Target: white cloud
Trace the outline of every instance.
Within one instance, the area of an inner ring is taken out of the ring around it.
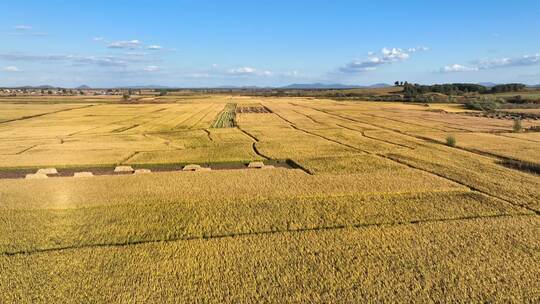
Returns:
[[[196,78],[210,78],[213,76],[208,73],[194,73],[190,75],[191,77]]]
[[[453,72],[461,72],[478,71],[478,68],[476,67],[471,67],[458,64],[454,64],[452,65],[448,65],[442,68],[441,71],[442,72],[448,73]]]
[[[103,41],[104,39],[104,37],[95,37],[91,39],[94,41]]]
[[[159,66],[151,65],[150,66],[146,66],[143,70],[149,72],[155,72],[160,70],[160,67]]]
[[[108,45],[108,48],[119,49],[134,49],[139,48],[142,44],[142,42],[138,40],[134,39],[136,40],[127,40],[117,41],[113,42]]]
[[[301,73],[297,70],[291,70],[293,71],[286,72],[285,71],[284,76],[295,77],[299,76],[300,74]]]
[[[525,66],[529,66],[533,65],[540,64],[540,53],[530,55],[524,55],[520,57],[508,58],[503,58],[487,59],[476,61],[479,68],[484,70],[489,69],[505,67]]]
[[[14,31],[15,30],[22,31],[27,31],[32,30],[32,26],[26,25],[15,25],[17,26],[13,26]]]
[[[412,48],[407,49],[395,48],[384,48],[377,54],[373,52],[369,52],[366,59],[358,59],[351,62],[339,68],[339,72],[351,74],[356,73],[376,70],[378,66],[400,62],[406,61],[410,58],[411,54],[421,51],[425,51],[429,50],[428,48],[423,46]]]
[[[429,49],[428,47],[422,46],[417,46],[419,47],[409,48],[408,51],[410,53],[412,53],[420,51],[428,51]]]
[[[512,57],[498,58],[477,60],[472,62],[471,65],[467,66],[456,64],[446,66],[441,69],[441,72],[457,72],[472,71],[489,70],[493,69],[510,67],[531,66],[540,64],[540,53],[530,55],[524,55],[520,57]]]
[[[14,66],[9,66],[2,68],[1,71],[8,72],[19,72],[21,71],[18,67]]]
[[[269,70],[259,70],[255,68],[251,67],[241,67],[237,68],[229,69],[228,72],[229,75],[240,76],[250,76],[248,75],[255,76],[272,76],[273,72]]]
[[[240,75],[244,75],[255,74],[257,70],[255,68],[249,67],[242,67],[238,68],[234,68],[229,70],[229,74]]]
[[[10,36],[27,37],[40,37],[47,36],[48,34],[44,32],[40,32],[34,31],[33,27],[29,25],[16,25],[11,28],[15,31],[6,34]]]
[[[31,55],[15,53],[16,54],[0,54],[0,60],[13,61],[40,62],[46,63],[47,62],[65,62],[70,63],[74,65],[84,65],[113,66],[126,66],[129,61],[135,61],[130,58],[124,58],[116,56],[84,56],[68,54],[54,55]]]
[[[127,56],[142,57],[149,55],[148,54],[150,53],[144,52],[140,52],[134,51],[132,52],[127,52],[123,53]]]
[[[159,45],[150,45],[146,47],[146,49],[151,50],[159,50],[163,49],[163,47]]]

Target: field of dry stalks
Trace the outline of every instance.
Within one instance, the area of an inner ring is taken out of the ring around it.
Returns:
[[[372,102],[345,102],[306,98],[258,98],[219,96],[170,96],[153,98],[152,103],[118,104],[116,100],[84,100],[41,103],[33,99],[27,103],[0,101],[0,303],[123,302],[294,302],[298,303],[375,302],[540,302],[540,175],[522,168],[540,167],[540,140],[536,132],[512,132],[512,121],[463,115],[455,105],[428,106],[413,104]],[[151,169],[147,174],[107,174],[78,178],[63,174],[28,180],[23,175],[44,168],[97,172],[120,165]],[[282,164],[274,168],[252,170],[246,165],[253,161]],[[187,164],[200,164],[212,170],[197,172],[180,171]],[[523,127],[540,126],[540,122],[524,120]],[[454,136],[455,146],[446,146],[445,138]]]

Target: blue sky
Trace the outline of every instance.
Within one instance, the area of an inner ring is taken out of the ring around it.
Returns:
[[[540,1],[339,1],[305,0],[241,1],[98,1],[3,1],[0,18],[0,86],[33,85],[45,84],[72,87],[84,84],[97,87],[131,85],[205,86],[242,85],[276,86],[297,83],[315,82],[357,84],[362,85],[399,80],[424,83],[457,82],[521,82],[531,84],[540,84]]]

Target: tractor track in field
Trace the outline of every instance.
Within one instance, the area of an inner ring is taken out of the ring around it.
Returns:
[[[96,105],[91,104],[93,105],[88,105],[74,108],[64,109],[51,112],[37,114],[35,115],[26,116],[14,119],[3,121],[0,122],[0,124],[3,124],[13,122],[26,120],[30,119],[44,116],[74,110],[82,109],[92,107]]]
[[[207,111],[200,119],[189,127],[188,128],[188,129],[192,129],[196,126],[207,117],[210,113],[210,111]]]
[[[207,129],[200,129],[205,132],[207,136],[210,141],[211,142],[213,142],[214,141],[212,137],[211,138],[211,134],[209,130]]]
[[[13,155],[20,155],[38,146],[37,144],[35,145],[33,145],[20,151],[19,151]]]
[[[419,225],[433,223],[439,223],[485,219],[489,219],[517,217],[527,217],[536,216],[533,214],[501,214],[484,215],[464,216],[449,218],[443,218],[421,219],[407,221],[391,222],[369,223],[347,224],[341,224],[324,226],[274,230],[265,230],[246,232],[238,232],[207,235],[197,236],[179,237],[175,237],[159,239],[137,240],[133,241],[127,240],[123,242],[98,243],[90,244],[76,245],[37,249],[30,250],[10,251],[0,253],[0,256],[10,257],[15,256],[29,256],[37,254],[41,254],[97,248],[125,248],[131,246],[149,244],[166,243],[186,241],[208,241],[229,238],[252,237],[279,234],[285,234],[311,232],[326,231],[337,231],[345,229],[358,229],[374,227],[391,227],[407,225]]]
[[[498,197],[475,187],[469,184],[466,184],[459,180],[454,178],[449,177],[439,173],[435,172],[422,168],[414,166],[410,164],[383,154],[379,153],[375,153],[365,150],[356,147],[327,137],[298,127],[292,122],[281,115],[273,111],[275,115],[276,115],[284,121],[288,123],[291,127],[300,131],[313,135],[358,151],[383,158],[408,167],[414,169],[427,173],[460,185],[466,188],[471,190],[485,195],[494,198],[501,200],[511,205],[525,209],[534,213],[537,215],[540,215],[540,211],[536,210],[525,205],[520,205],[512,202],[502,197]],[[361,121],[358,123],[370,124]],[[474,154],[477,154],[473,152],[467,151]],[[395,130],[390,129],[391,132]],[[339,115],[334,115],[339,117]],[[369,124],[375,126],[377,125]],[[408,135],[414,137],[416,136]],[[324,111],[321,112],[325,113]]]
[[[266,155],[265,155],[259,151],[256,144],[259,142],[259,139],[247,131],[243,129],[238,125],[236,125],[236,128],[244,134],[251,138],[254,142],[252,144],[252,148],[255,154],[267,160],[271,160],[273,158],[271,158]]]
[[[143,151],[135,151],[133,152],[125,158],[118,163],[120,164],[124,164],[129,160],[133,158],[137,155]]]
[[[199,111],[191,115],[190,115],[185,119],[180,122],[170,129],[172,131],[176,131],[184,129],[187,129],[180,126],[182,126],[192,118],[196,117],[196,116],[212,107],[211,103],[209,106],[203,108]],[[191,128],[186,128],[189,129]]]
[[[400,130],[394,129],[379,125],[363,121],[338,114],[333,113],[328,111],[310,107],[309,106],[297,105],[299,106],[322,112],[328,115],[351,121],[356,123],[360,123],[370,125],[379,128],[398,133],[405,136],[413,138],[418,139],[431,143],[438,144],[446,146],[445,142],[430,138],[425,136],[407,133]],[[451,147],[457,149],[471,153],[477,155],[487,157],[499,161],[505,161],[524,162],[518,159],[494,153],[484,151],[476,149],[459,146]],[[385,118],[378,116],[364,113],[363,115],[371,116],[377,118]],[[395,121],[408,124],[415,125],[415,124],[395,120]],[[448,131],[442,131],[446,133]]]
[[[339,124],[335,124],[338,126],[342,128],[357,132],[361,133],[362,136],[367,138],[373,140],[381,142],[388,144],[394,145],[400,147],[406,148],[414,150],[416,148],[402,144],[396,143],[378,138],[371,136],[367,135],[365,130],[359,130],[349,127]]]
[[[284,121],[292,128],[310,135],[315,136],[334,143],[347,147],[354,150],[370,154],[372,154],[371,152],[359,148],[339,141],[328,137],[326,136],[315,133],[315,132],[304,129],[297,126],[292,122],[281,115],[274,111],[272,112],[278,117]]]

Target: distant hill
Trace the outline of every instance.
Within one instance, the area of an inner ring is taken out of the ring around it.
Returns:
[[[381,88],[392,87],[392,85],[385,83],[378,83],[365,87],[368,88]]]
[[[87,90],[92,88],[86,85],[81,85],[81,86],[74,88],[76,89],[83,90]]]
[[[341,84],[338,84],[311,83],[309,84],[293,84],[281,87],[279,88],[286,89],[345,89],[368,88],[377,88],[390,87],[390,85],[388,84],[383,83],[379,83],[367,86]]]
[[[157,85],[140,85],[138,86],[127,86],[115,87],[118,89],[169,89],[172,87]]]
[[[58,88],[53,86],[47,85],[41,85],[39,86],[27,86],[15,87],[18,89],[53,89]]]
[[[489,82],[481,82],[476,84],[481,85],[487,87],[493,87],[497,85],[497,83]]]
[[[268,87],[250,86],[233,86],[226,85],[222,86],[214,87],[216,89],[268,89],[272,87]]]

